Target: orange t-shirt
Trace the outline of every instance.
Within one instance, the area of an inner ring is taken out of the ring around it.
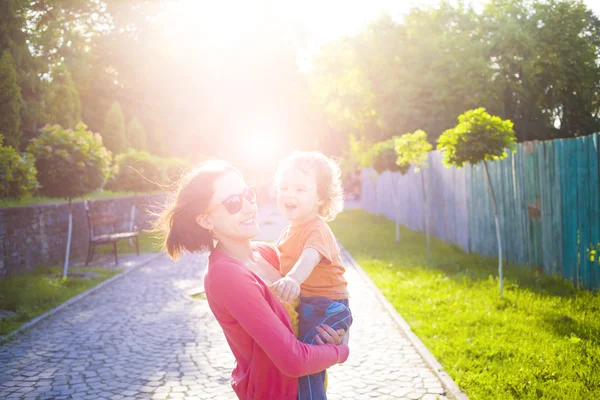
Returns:
[[[277,244],[280,255],[280,270],[283,275],[287,275],[296,263],[304,249],[309,248],[317,250],[323,257],[311,274],[301,286],[301,295],[308,297],[322,297],[335,300],[348,299],[347,283],[343,275],[345,271],[340,255],[340,251],[333,233],[327,223],[320,217],[303,225],[295,227],[288,226],[283,232]]]

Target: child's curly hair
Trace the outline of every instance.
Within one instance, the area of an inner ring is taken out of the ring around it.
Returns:
[[[276,185],[279,189],[283,173],[290,168],[298,169],[306,173],[310,171],[315,172],[317,183],[317,193],[319,197],[324,203],[319,210],[319,216],[326,221],[331,221],[343,210],[344,202],[344,196],[341,179],[341,171],[339,165],[334,159],[330,158],[319,152],[295,151],[289,156],[281,161],[279,164],[276,176]]]

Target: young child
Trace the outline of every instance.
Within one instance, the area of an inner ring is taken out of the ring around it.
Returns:
[[[331,221],[343,208],[343,195],[339,166],[332,160],[319,152],[296,152],[281,162],[277,175],[277,203],[279,208],[290,223],[276,243],[280,256],[281,272],[284,277],[273,284],[273,289],[286,304],[300,296],[299,312],[299,339],[305,343],[314,344],[318,333],[315,328],[324,323],[335,329],[348,329],[352,322],[352,316],[349,308],[347,283],[343,276],[345,272],[336,240],[326,221]],[[325,371],[317,374],[300,378],[298,399],[326,399],[325,388]]]

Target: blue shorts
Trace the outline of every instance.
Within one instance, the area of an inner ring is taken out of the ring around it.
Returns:
[[[299,318],[299,339],[304,343],[311,344],[315,344],[315,338],[318,334],[315,328],[320,325],[325,324],[336,330],[341,329],[348,330],[353,321],[348,300],[333,300],[325,298],[315,297],[300,297],[300,304],[298,308]],[[327,398],[324,387],[325,371],[315,374],[299,378],[299,385],[298,400],[322,400]]]

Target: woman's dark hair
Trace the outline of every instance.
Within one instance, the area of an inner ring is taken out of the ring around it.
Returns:
[[[203,213],[208,206],[214,192],[214,182],[228,173],[236,173],[241,175],[236,169],[227,162],[213,160],[201,163],[182,177],[176,190],[172,193],[166,209],[159,214],[154,226],[155,230],[162,232],[165,236],[163,247],[170,257],[175,260],[179,259],[185,250],[191,253],[209,251],[214,248],[214,240],[210,232],[199,225],[196,221],[197,216]]]

